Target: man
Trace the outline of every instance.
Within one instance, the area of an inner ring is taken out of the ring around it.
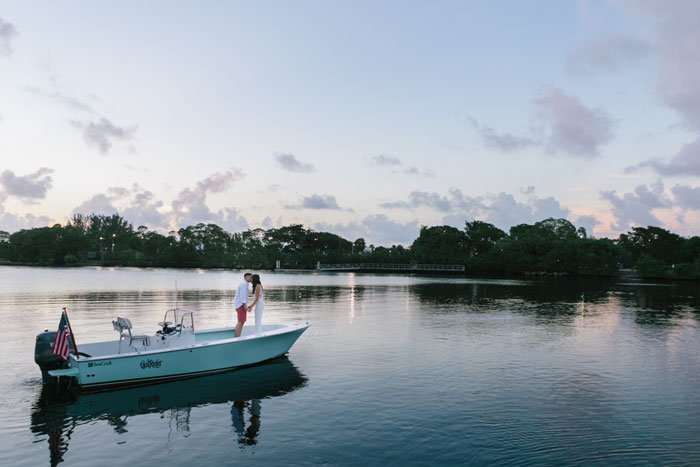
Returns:
[[[237,323],[235,327],[235,336],[236,338],[240,336],[245,322],[248,309],[247,305],[248,299],[248,285],[252,280],[252,273],[244,273],[244,279],[238,286],[234,299],[234,304],[237,314]]]

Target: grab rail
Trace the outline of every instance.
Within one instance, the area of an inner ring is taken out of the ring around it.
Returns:
[[[188,312],[184,313],[181,317],[180,326],[179,332],[182,333],[182,329],[187,329],[191,328],[191,332],[194,333],[194,323],[193,312]],[[184,325],[184,321],[187,316],[191,317],[190,318],[190,326],[185,327],[187,326]]]
[[[174,308],[166,311],[164,317],[163,322],[161,323],[168,324],[177,324],[178,318],[178,309],[180,309],[176,307]],[[173,318],[174,318],[171,322],[166,318],[168,318],[168,314],[172,312],[173,314]]]
[[[190,316],[190,327],[192,328],[192,332],[194,332],[194,324],[193,311],[190,311],[176,307],[165,312],[164,318],[163,322],[158,323],[163,329],[163,334],[169,329],[176,330],[180,334],[181,334],[185,318],[185,317]],[[168,321],[168,316],[171,312],[173,316],[173,321]],[[182,312],[179,324],[178,323],[178,312]],[[170,326],[174,326],[171,329]]]

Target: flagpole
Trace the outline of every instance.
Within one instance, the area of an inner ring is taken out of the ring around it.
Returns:
[[[67,312],[66,307],[63,307],[63,311],[66,317],[66,319],[68,326],[71,338],[73,342],[76,358],[78,358],[78,351],[76,342],[68,316]]]

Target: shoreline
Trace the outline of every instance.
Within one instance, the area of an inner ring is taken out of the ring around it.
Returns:
[[[372,270],[352,271],[325,271],[314,268],[307,269],[303,268],[253,268],[192,267],[123,265],[118,265],[94,263],[82,263],[68,266],[44,265],[33,263],[24,263],[0,261],[0,266],[57,269],[98,268],[120,268],[141,269],[146,270],[155,269],[233,271],[254,270],[275,273],[290,273],[331,274],[345,273],[381,275],[408,276],[428,276],[476,278],[509,279],[515,278],[522,279],[546,278],[551,279],[592,279],[626,281],[653,281],[662,283],[677,282],[688,282],[699,281],[694,278],[662,278],[642,277],[634,269],[621,269],[615,276],[592,275],[588,274],[574,275],[566,273],[548,272],[527,272],[520,274],[494,274],[466,273],[458,274],[447,272],[435,272],[421,271],[417,272]]]

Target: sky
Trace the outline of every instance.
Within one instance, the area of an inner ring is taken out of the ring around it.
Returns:
[[[636,226],[657,225],[684,236],[700,235],[700,27],[700,3],[694,0],[380,1],[157,1],[0,1],[0,231],[64,224],[76,213],[120,214],[134,225],[165,232],[201,222],[218,224],[229,232],[296,224],[377,245],[412,244],[422,225],[449,225],[464,229],[465,221],[482,220],[504,229],[549,218],[565,218],[594,236],[614,238]]]

